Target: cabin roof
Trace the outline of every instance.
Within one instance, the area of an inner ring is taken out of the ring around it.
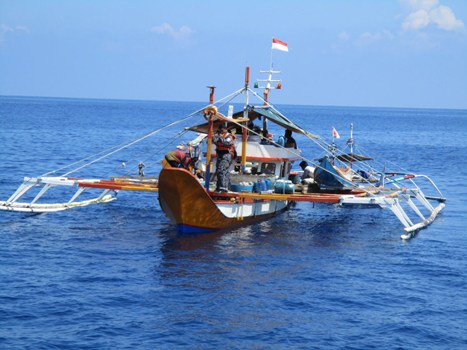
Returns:
[[[306,135],[313,138],[318,138],[318,137],[308,132],[272,108],[268,106],[250,106],[250,109],[248,111],[248,119],[252,122],[263,117],[280,126],[293,132]],[[186,128],[189,130],[201,133],[208,133],[208,122],[200,124]],[[215,119],[213,126],[215,130],[226,120],[220,119]],[[227,122],[227,127],[230,129],[240,128],[236,123],[232,121],[233,122]],[[243,111],[233,114],[232,119],[243,119]]]

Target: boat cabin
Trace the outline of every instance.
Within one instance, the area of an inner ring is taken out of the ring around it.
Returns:
[[[301,159],[300,153],[300,149],[286,148],[267,138],[263,137],[261,128],[254,126],[253,128],[254,121],[262,120],[263,124],[263,128],[270,121],[284,128],[297,133],[303,133],[303,130],[283,116],[268,107],[263,106],[259,107],[250,107],[247,114],[248,118],[245,118],[245,114],[243,111],[236,113],[226,121],[226,118],[214,120],[213,127],[214,131],[222,124],[226,123],[228,128],[235,136],[235,146],[237,157],[230,167],[231,179],[232,185],[242,184],[248,187],[257,182],[269,179],[272,183],[281,178],[288,179],[294,162]],[[199,125],[188,128],[189,130],[204,134],[208,134],[208,123]],[[216,155],[216,149],[214,145],[211,149],[212,169],[215,169]],[[247,129],[244,128],[240,125],[245,125]],[[206,151],[203,155],[207,156]],[[244,157],[241,156],[245,152]]]

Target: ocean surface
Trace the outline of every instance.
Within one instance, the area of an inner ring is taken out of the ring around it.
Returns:
[[[411,172],[429,174],[447,198],[446,207],[435,222],[410,241],[401,241],[402,226],[389,210],[340,208],[335,206],[301,203],[273,219],[227,232],[179,236],[160,209],[156,194],[120,192],[116,201],[56,213],[33,215],[0,211],[0,349],[467,349],[467,163],[467,110],[453,110],[298,106],[279,106],[282,112],[313,133],[331,138],[332,126],[342,135],[335,143],[344,147],[352,122],[357,145],[368,155],[376,157],[389,171],[397,164]],[[203,103],[0,97],[0,200],[7,200],[26,176],[39,176],[117,145],[121,145],[185,117],[202,107]],[[145,140],[70,175],[103,178],[121,174],[137,174],[137,162],[144,161],[146,175],[157,175],[164,152],[197,136],[183,131],[184,126],[200,123],[202,119],[193,117],[173,127],[164,129]],[[322,152],[311,142],[297,134],[296,139],[308,159],[318,158]],[[72,196],[57,188],[51,199],[66,201]],[[52,174],[57,175],[78,168],[78,164]],[[270,129],[277,137],[279,130]]]

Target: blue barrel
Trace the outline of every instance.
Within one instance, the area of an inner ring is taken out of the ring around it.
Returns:
[[[252,192],[254,186],[247,183],[243,183],[241,184],[231,184],[230,189],[234,192]]]
[[[262,191],[266,191],[266,182],[261,179],[256,181],[253,188],[253,191],[257,193],[261,193]]]
[[[277,193],[289,194],[293,194],[295,190],[295,185],[289,180],[279,180],[275,183],[274,188],[274,192]]]
[[[258,193],[260,192],[259,185],[258,181],[257,183],[256,181],[253,186],[253,192]]]

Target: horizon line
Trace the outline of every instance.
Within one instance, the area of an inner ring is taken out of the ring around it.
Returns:
[[[120,98],[109,98],[87,97],[78,97],[56,96],[45,96],[23,95],[6,95],[0,94],[0,97],[15,98],[24,98],[22,99],[30,98],[47,99],[90,100],[113,101],[156,102],[166,102],[189,103],[203,103],[207,105],[210,103],[199,101],[175,100],[152,100],[148,99]],[[392,109],[422,109],[445,110],[458,110],[462,111],[467,110],[467,106],[463,108],[443,107],[407,107],[397,106],[399,107],[391,106],[372,106],[350,105],[330,105],[308,104],[299,103],[295,104],[291,103],[276,103],[273,105],[290,106],[306,106],[310,107],[351,108],[369,108]],[[237,102],[233,104],[241,104],[243,103]]]

